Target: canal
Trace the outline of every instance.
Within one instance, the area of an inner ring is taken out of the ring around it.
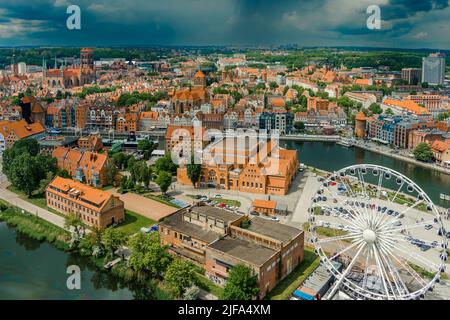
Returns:
[[[386,156],[373,152],[355,147],[349,148],[330,142],[314,142],[292,141],[281,141],[280,144],[284,148],[297,150],[299,160],[307,165],[328,171],[338,170],[351,165],[364,163],[385,166],[401,173],[414,181],[428,194],[435,204],[444,207],[449,207],[450,203],[439,199],[440,193],[450,194],[450,175],[445,174]]]
[[[101,272],[92,265],[88,259],[61,251],[47,243],[34,240],[20,233],[9,227],[4,223],[0,223],[0,299],[40,299],[51,300],[55,299],[74,300],[86,300],[117,299],[122,300],[151,298],[143,288],[131,288],[123,284],[109,273]],[[78,265],[81,270],[81,290],[69,290],[66,285],[67,279],[70,275],[66,273],[67,267],[71,265]]]

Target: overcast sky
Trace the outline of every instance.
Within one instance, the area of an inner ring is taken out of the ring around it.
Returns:
[[[21,45],[71,45],[75,46],[142,45],[274,45],[290,43],[306,46],[366,46],[450,49],[450,0],[101,0],[97,1],[77,0],[73,2],[62,0],[0,0],[0,46]],[[382,30],[369,30],[365,23],[369,16],[366,12],[367,7],[374,4],[381,7]],[[68,30],[66,26],[67,15],[66,10],[70,4],[77,4],[81,10],[81,30]]]

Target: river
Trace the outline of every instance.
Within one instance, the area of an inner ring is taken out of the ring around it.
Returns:
[[[132,289],[124,285],[117,279],[110,274],[97,270],[88,259],[74,254],[69,254],[58,249],[47,243],[34,240],[20,233],[9,227],[4,223],[0,223],[0,299],[39,299],[52,300],[56,299],[71,300],[96,300],[111,299],[116,300],[144,299],[149,297],[143,293],[143,289]],[[67,279],[70,275],[66,273],[67,267],[71,265],[78,265],[81,270],[81,290],[69,290],[66,285]]]
[[[439,199],[440,193],[450,194],[450,176],[439,172],[402,161],[383,155],[356,147],[349,148],[338,145],[332,142],[313,142],[291,141],[280,141],[281,147],[297,150],[299,161],[306,164],[323,170],[330,171],[338,170],[351,165],[364,163],[381,165],[392,169],[410,178],[427,193],[435,204],[444,207],[449,207],[450,203]]]

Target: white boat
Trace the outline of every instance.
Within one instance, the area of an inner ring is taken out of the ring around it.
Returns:
[[[337,144],[345,147],[352,147],[353,145],[353,144],[350,140],[346,139],[341,139],[341,140],[337,142]]]
[[[450,195],[448,195],[441,193],[440,195],[440,199],[443,200],[450,201]]]

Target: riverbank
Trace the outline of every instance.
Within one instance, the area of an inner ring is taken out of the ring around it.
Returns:
[[[345,147],[332,142],[285,141],[281,141],[280,147],[297,151],[298,158],[301,163],[328,171],[333,172],[352,165],[359,164],[374,164],[389,168],[398,172],[410,178],[428,194],[434,203],[445,208],[449,206],[450,202],[446,201],[440,199],[440,194],[449,189],[450,183],[450,175],[405,161],[398,160],[390,156],[386,156],[368,148],[366,149],[355,147]]]
[[[64,251],[68,251],[70,247],[68,241],[70,238],[69,232],[52,224],[25,211],[2,202],[2,209],[0,213],[0,221],[6,222],[10,226],[14,227],[18,231],[37,241],[45,241],[53,245],[57,248]]]
[[[370,151],[383,155],[419,166],[429,169],[437,171],[445,174],[450,175],[450,170],[433,163],[428,163],[422,162],[412,158],[399,154],[392,153],[393,149],[382,150],[382,146],[369,142],[363,142],[357,139],[356,142],[351,142],[354,147],[360,148],[365,150]],[[284,135],[280,137],[280,141],[297,141],[320,142],[332,142],[337,143],[342,141],[343,137],[336,135]],[[366,145],[370,143],[372,145]]]
[[[450,169],[448,169],[438,166],[437,164],[429,163],[422,162],[412,158],[398,154],[393,153],[385,150],[383,150],[378,146],[371,145],[367,146],[367,145],[360,143],[356,143],[358,144],[354,144],[354,147],[370,151],[390,157],[399,160],[413,164],[419,166],[429,169],[437,171],[445,174],[450,175]]]
[[[91,241],[81,243],[75,247],[70,246],[71,236],[68,231],[59,227],[9,203],[0,200],[0,222],[4,222],[22,237],[25,236],[36,242],[38,248],[43,243],[47,243],[51,245],[60,252],[82,260],[90,265],[90,269],[109,278],[115,278],[114,282],[120,282],[121,286],[126,287],[136,292],[135,298],[141,300],[147,299],[160,300],[171,300],[176,298],[171,291],[166,285],[165,279],[160,278],[142,277],[143,274],[136,272],[128,265],[127,261],[122,261],[107,270],[103,266],[110,260],[105,254],[97,257],[93,255],[95,244]],[[223,289],[215,285],[208,279],[195,269],[194,283],[202,290],[201,296],[206,299],[217,299],[217,295],[221,293]],[[89,243],[89,249],[85,246]],[[45,275],[46,278],[52,275]],[[96,239],[93,235],[92,239]]]

